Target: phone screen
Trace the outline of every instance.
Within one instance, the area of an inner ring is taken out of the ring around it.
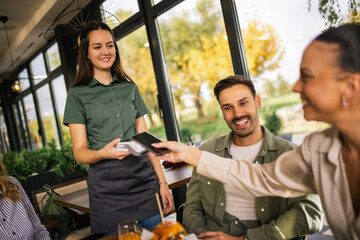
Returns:
[[[169,152],[169,150],[165,148],[155,148],[150,144],[155,143],[162,142],[162,140],[154,136],[147,132],[143,132],[141,133],[136,135],[131,138],[146,148],[147,150],[152,152],[157,155],[161,155],[167,152]]]

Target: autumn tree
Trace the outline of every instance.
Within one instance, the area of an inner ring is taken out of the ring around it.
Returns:
[[[194,101],[198,114],[198,118],[203,118],[204,114],[202,110],[200,90],[202,85],[207,82],[211,88],[222,78],[233,73],[228,44],[225,33],[219,33],[210,39],[204,36],[201,38],[202,48],[200,49],[192,49],[180,59],[178,61],[178,65],[181,66],[184,77],[184,81],[182,85],[185,88],[194,96]]]
[[[210,38],[205,36],[201,37],[201,49],[192,49],[186,54],[179,58],[178,63],[181,67],[184,74],[184,81],[182,85],[193,95],[199,118],[204,117],[201,106],[201,101],[200,88],[206,81],[212,89],[219,80],[233,73],[233,70],[229,47],[225,31],[216,34]],[[243,31],[244,41],[246,52],[246,57],[250,72],[253,78],[260,76],[263,72],[274,70],[279,67],[279,62],[282,58],[284,53],[279,36],[271,26],[267,24],[263,24],[253,19]]]
[[[189,51],[193,47],[198,48],[196,47],[201,45],[197,43],[197,34],[193,34],[194,30],[193,29],[192,23],[188,21],[188,13],[184,13],[181,17],[177,16],[173,17],[168,21],[159,23],[161,31],[161,36],[165,54],[165,57],[171,78],[170,80],[171,90],[174,97],[174,100],[177,106],[181,106],[181,97],[186,91],[183,85],[185,80],[184,78],[184,74],[181,69],[177,62],[178,59]],[[181,122],[182,118],[181,111],[178,111],[180,120]]]
[[[157,86],[155,80],[155,78],[152,61],[149,48],[148,43],[145,27],[142,27],[125,37],[121,39],[117,42],[119,49],[122,64],[125,70],[129,75],[135,82],[146,104],[149,111],[148,116],[152,128],[158,125],[153,117],[158,114],[159,110],[157,102]],[[130,17],[132,13],[128,11],[119,10],[119,11],[115,13],[123,18]]]
[[[157,87],[154,74],[152,61],[148,44],[147,37],[144,26],[119,41],[118,44],[122,62],[125,70],[131,77],[135,81],[140,92],[149,110],[148,116],[152,127],[157,125],[154,119],[154,114],[157,114],[159,111],[157,102]]]
[[[202,108],[200,92],[200,87],[206,80],[207,74],[204,68],[207,62],[203,55],[204,51],[204,42],[223,30],[221,23],[221,14],[218,10],[213,1],[201,0],[197,4],[194,14],[198,15],[201,20],[193,21],[189,21],[188,13],[184,13],[181,17],[177,16],[172,18],[168,24],[164,22],[160,23],[166,59],[170,70],[172,91],[176,102],[181,106],[181,95],[185,93],[190,93],[194,96],[193,100],[198,113],[198,118],[203,118],[204,114]]]
[[[249,70],[251,76],[256,78],[266,71],[271,71],[276,69],[279,67],[279,63],[282,58],[284,53],[284,49],[281,45],[281,41],[278,35],[275,30],[271,25],[262,23],[256,20],[252,20],[243,31],[243,39],[245,47],[247,62]]]
[[[191,94],[200,119],[204,117],[202,105],[201,87],[207,83],[211,89],[220,79],[234,73],[228,43],[220,12],[213,1],[201,0],[197,4],[195,13],[188,12],[160,22],[161,36],[168,68],[171,78],[170,84],[174,99],[181,107],[181,97],[185,94]],[[144,45],[147,41],[145,30],[142,27],[119,41],[120,52],[125,69],[137,82],[140,91],[150,111],[149,117],[154,125],[152,114],[158,114],[157,97],[157,91],[150,52]],[[264,72],[276,69],[283,55],[283,50],[278,35],[271,26],[254,20],[243,30],[244,41],[247,59],[251,75],[255,78],[259,76]],[[195,14],[200,17],[191,21],[188,14]]]

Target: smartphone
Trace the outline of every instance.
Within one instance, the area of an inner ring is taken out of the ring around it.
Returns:
[[[169,150],[165,148],[156,148],[151,145],[151,144],[155,143],[162,142],[162,140],[151,134],[147,132],[142,132],[132,137],[132,140],[138,143],[148,150],[149,151],[159,156],[165,153],[169,152]]]

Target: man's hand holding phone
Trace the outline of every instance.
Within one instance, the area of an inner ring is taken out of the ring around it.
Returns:
[[[143,147],[148,151],[158,156],[162,155],[170,151],[166,148],[156,148],[151,144],[162,142],[162,140],[153,135],[148,132],[142,132],[132,137],[132,140],[137,143],[141,145]]]

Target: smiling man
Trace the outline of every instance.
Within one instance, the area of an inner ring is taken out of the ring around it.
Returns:
[[[183,221],[185,227],[189,233],[197,233],[199,239],[304,239],[305,235],[314,233],[320,230],[322,226],[323,213],[318,195],[308,195],[297,198],[263,197],[257,198],[246,192],[239,192],[236,188],[198,174],[195,168],[187,193],[187,198],[184,210]],[[208,141],[201,145],[200,149],[228,158],[245,160],[250,162],[267,163],[276,160],[279,155],[296,147],[294,144],[275,136],[265,128],[260,125],[258,111],[261,107],[261,99],[256,93],[252,80],[242,76],[232,75],[218,82],[214,89],[214,93],[219,103],[225,121],[231,130],[227,135]]]

